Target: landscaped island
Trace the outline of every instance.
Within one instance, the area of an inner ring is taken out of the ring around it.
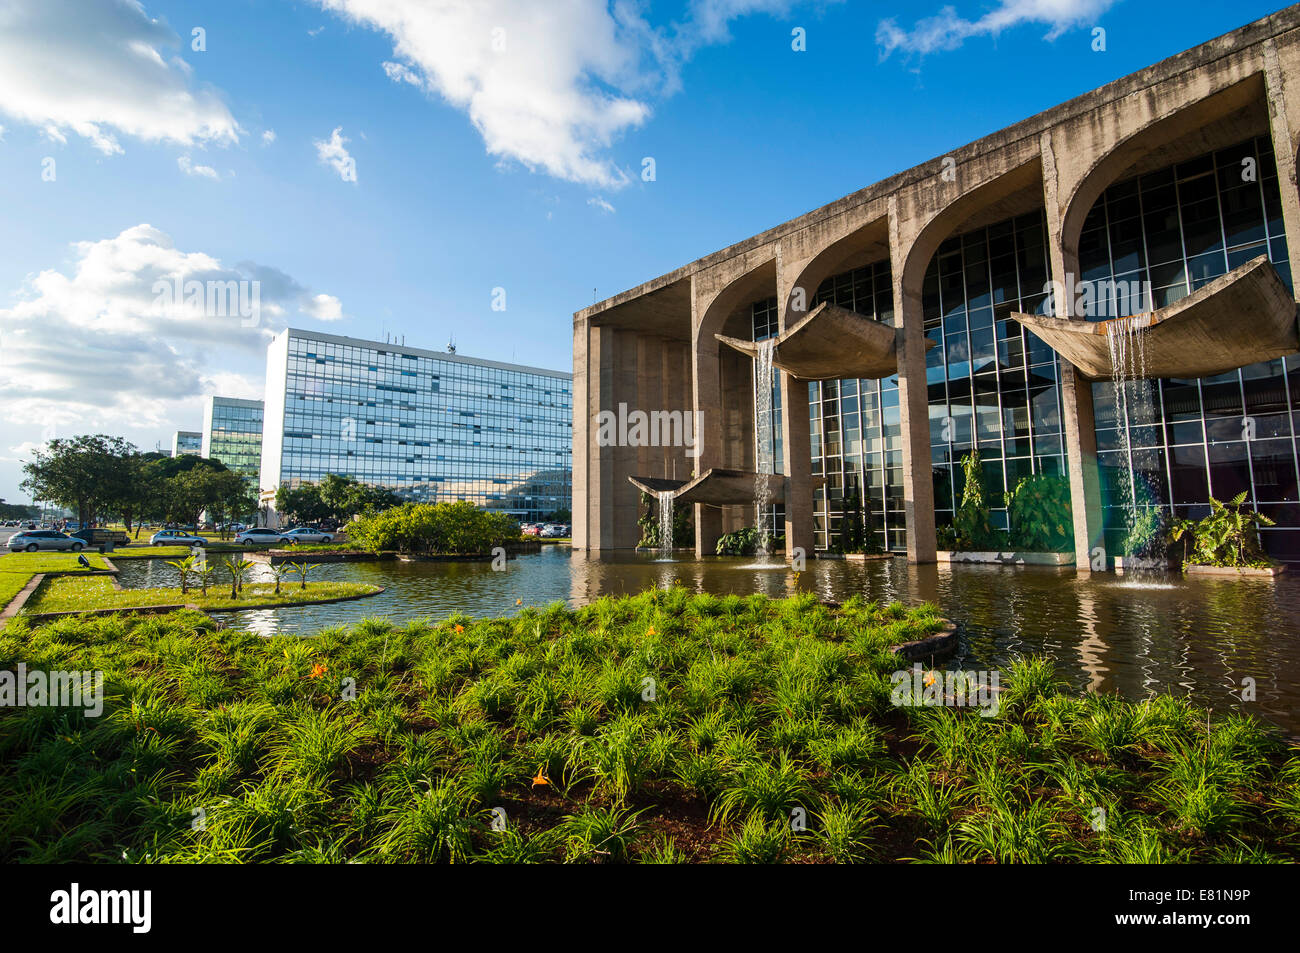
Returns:
[[[1135,704],[1096,694],[1077,699],[1057,692],[1048,663],[1028,659],[1005,671],[995,704],[981,709],[897,706],[899,677],[937,699],[951,679],[911,667],[889,650],[944,628],[935,608],[851,602],[834,609],[807,595],[784,600],[698,595],[675,589],[597,602],[575,611],[558,604],[498,620],[458,617],[397,627],[378,619],[301,638],[219,629],[202,613],[65,619],[40,626],[20,617],[0,633],[0,669],[103,671],[103,713],[29,706],[0,714],[0,859],[36,861],[779,861],[1257,861],[1295,858],[1300,818],[1300,760],[1259,723],[1233,715],[1214,719],[1167,695]]]

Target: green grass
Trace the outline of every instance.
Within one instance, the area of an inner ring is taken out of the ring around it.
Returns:
[[[0,609],[4,608],[22,591],[33,576],[40,573],[57,572],[83,572],[75,554],[42,552],[32,553],[23,552],[0,556]],[[96,553],[86,553],[86,557],[94,569],[103,570],[108,568],[103,556]]]
[[[238,609],[245,606],[267,604],[288,605],[321,601],[377,592],[379,587],[367,584],[328,582],[309,582],[304,590],[297,582],[282,583],[281,594],[275,595],[273,583],[246,583],[237,599],[230,599],[230,583],[218,581],[209,587],[206,595],[193,585],[184,595],[179,588],[115,589],[107,577],[56,577],[43,582],[24,610],[39,613],[78,611],[160,605],[192,604],[206,610]]]
[[[510,618],[393,624],[378,618],[300,638],[219,629],[202,614],[66,619],[39,626],[21,617],[0,633],[0,668],[101,670],[106,678],[103,716],[50,707],[0,710],[0,861],[261,862],[959,862],[1253,862],[1296,859],[1300,817],[1300,758],[1255,721],[1234,715],[1212,721],[1179,699],[1161,697],[1137,703],[1061,694],[1043,662],[1019,663],[1003,674],[1009,700],[993,718],[970,709],[892,707],[889,674],[902,666],[887,647],[939,629],[936,611],[853,601],[832,610],[811,598],[717,597],[673,589],[568,608],[559,603]]]
[[[128,547],[116,547],[110,557],[114,559],[155,558],[183,558],[191,553],[191,548],[184,546],[162,546],[138,545],[134,543]],[[265,547],[248,547],[231,543],[224,544],[210,541],[204,549],[208,553],[237,553],[255,551]]]

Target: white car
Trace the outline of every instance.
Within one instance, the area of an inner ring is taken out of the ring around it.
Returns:
[[[150,539],[151,545],[172,546],[206,546],[209,541],[205,538],[181,531],[170,531],[164,530],[153,534]]]
[[[239,532],[235,537],[235,543],[245,545],[272,545],[280,543],[284,534],[277,530],[267,527],[252,527]]]
[[[281,536],[282,542],[287,545],[293,545],[300,542],[305,543],[330,543],[333,539],[333,535],[327,532],[304,527],[287,530]]]
[[[50,530],[36,530],[17,533],[10,537],[7,545],[12,552],[61,551],[79,552],[87,545],[83,540]]]

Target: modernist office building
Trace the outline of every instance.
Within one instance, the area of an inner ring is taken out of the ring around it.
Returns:
[[[1078,567],[1115,554],[1125,527],[1124,498],[1139,493],[1178,516],[1197,516],[1241,491],[1278,526],[1264,531],[1265,546],[1278,559],[1300,559],[1297,436],[1300,432],[1300,373],[1289,247],[1300,243],[1296,166],[1300,118],[1300,8],[1291,7],[574,314],[575,417],[574,546],[595,550],[634,547],[640,486],[669,491],[694,508],[698,550],[709,554],[722,531],[754,522],[753,505],[737,494],[756,469],[753,342],[774,338],[776,459],[774,487],[789,544],[810,551],[833,545],[848,493],[861,490],[882,543],[920,563],[936,559],[936,527],[950,522],[962,488],[961,457],[978,447],[995,503],[1025,474],[1065,473],[1070,483]],[[698,459],[672,446],[599,446],[596,415],[620,406],[699,412],[703,435]],[[1111,361],[1111,344],[1135,345],[1149,366],[1134,371],[1132,355]]]
[[[263,405],[261,401],[222,397],[212,395],[205,404],[201,455],[206,458],[215,458],[245,478],[255,493],[259,488],[263,418]]]
[[[174,431],[171,455],[176,458],[182,455],[201,455],[203,442],[203,434],[199,432],[183,431]]]
[[[538,521],[571,508],[572,410],[572,374],[335,335],[288,329],[269,344],[260,476],[263,503],[272,506],[275,488],[318,481],[328,473],[346,475],[372,485],[384,486],[415,501],[469,500],[482,507],[508,512],[522,521]]]

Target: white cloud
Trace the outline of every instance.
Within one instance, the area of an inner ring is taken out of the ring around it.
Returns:
[[[594,196],[589,198],[587,204],[592,207],[596,208],[606,213],[612,214],[616,211],[615,207],[602,196]]]
[[[262,141],[264,145],[269,145],[275,142],[277,138],[276,132],[272,129],[267,129],[262,134]]]
[[[65,143],[70,132],[86,139],[105,155],[123,152],[117,136],[123,134],[149,141],[167,141],[184,145],[237,142],[241,130],[220,97],[209,89],[192,88],[190,67],[176,55],[165,58],[161,50],[177,50],[181,40],[163,20],[150,18],[137,0],[5,0],[0,6],[0,112],[37,128],[55,142]]]
[[[945,6],[935,15],[918,20],[910,31],[900,28],[893,17],[879,22],[876,37],[883,59],[895,51],[921,54],[956,49],[968,38],[984,35],[996,36],[1007,29],[1026,24],[1047,25],[1048,31],[1043,39],[1054,40],[1070,29],[1092,24],[1114,4],[1117,0],[1000,0],[998,6],[977,19],[971,20],[959,16],[953,6]]]
[[[343,181],[357,182],[356,162],[345,147],[351,140],[341,135],[342,127],[335,127],[329,140],[314,140],[314,144],[317,151],[318,158],[321,163],[331,166],[340,176]]]
[[[322,8],[387,34],[393,40],[394,56],[382,66],[393,82],[413,85],[467,113],[482,137],[489,154],[560,179],[614,189],[629,182],[629,176],[606,153],[619,136],[644,124],[652,114],[649,98],[676,90],[680,65],[702,45],[725,41],[729,20],[755,12],[782,13],[799,0],[690,0],[685,21],[666,29],[652,27],[641,15],[642,3],[632,0],[569,0],[563,3],[509,0],[315,0]]]
[[[177,161],[179,169],[188,176],[201,177],[205,177],[216,181],[220,181],[220,175],[213,167],[204,165],[195,165],[187,154],[178,157]]]
[[[337,297],[326,294],[316,294],[303,303],[302,310],[307,314],[319,320],[326,321],[335,321],[341,319],[343,315],[341,302]]]
[[[38,421],[66,432],[159,425],[173,416],[176,403],[196,406],[205,393],[261,392],[265,350],[269,337],[284,327],[289,313],[326,318],[342,309],[336,297],[314,293],[280,270],[248,261],[228,266],[207,253],[180,251],[165,232],[143,223],[105,240],[74,243],[74,262],[67,273],[50,268],[28,279],[20,297],[8,308],[0,308],[0,420],[14,426]]]

